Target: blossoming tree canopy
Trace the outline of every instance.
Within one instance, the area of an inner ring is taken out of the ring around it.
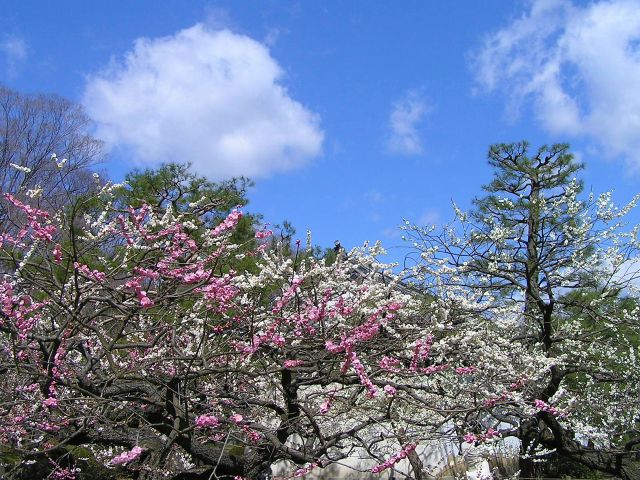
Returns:
[[[21,227],[1,238],[0,325],[0,446],[7,478],[36,475],[32,468],[44,469],[55,478],[81,478],[84,471],[99,468],[135,472],[138,478],[268,478],[273,463],[286,460],[295,476],[343,459],[355,451],[366,452],[371,459],[370,470],[381,472],[406,457],[417,466],[416,445],[431,438],[450,417],[450,403],[434,400],[443,387],[453,393],[465,365],[447,365],[441,351],[434,357],[428,322],[416,316],[415,302],[397,287],[398,279],[387,266],[376,262],[378,247],[359,249],[330,266],[299,249],[291,256],[269,247],[269,230],[259,230],[246,246],[233,240],[244,214],[234,208],[219,222],[210,221],[218,202],[184,201],[180,193],[172,201],[124,207],[121,186],[104,184],[95,195],[72,199],[63,211],[46,212],[33,201],[6,194],[1,200],[15,210]],[[430,406],[411,429],[402,424],[416,404]],[[251,269],[238,269],[238,257],[252,257]]]
[[[242,190],[227,190],[227,199],[215,197],[216,186],[197,181],[180,168],[142,174],[135,189],[99,183],[94,194],[72,197],[61,211],[45,211],[34,197],[6,194],[0,199],[17,223],[0,237],[0,457],[6,478],[97,478],[95,472],[146,479],[167,478],[269,479],[273,463],[285,462],[290,476],[301,476],[355,454],[367,458],[366,471],[377,474],[409,463],[414,479],[425,479],[429,473],[419,454],[442,441],[468,447],[512,436],[521,440],[524,455],[539,455],[540,447],[624,478],[633,478],[632,456],[638,448],[639,386],[636,275],[637,230],[619,224],[633,205],[617,210],[607,195],[580,200],[581,186],[571,178],[579,169],[562,145],[544,149],[529,159],[526,144],[493,147],[489,157],[498,175],[469,218],[459,212],[460,227],[446,229],[442,235],[417,227],[410,228],[421,259],[412,273],[423,289],[407,287],[389,265],[377,262],[378,246],[358,249],[330,264],[316,259],[309,248],[273,248],[269,229],[258,229],[229,199]]]
[[[636,204],[638,196],[622,209],[614,206],[610,194],[582,196],[582,183],[574,177],[582,168],[563,145],[544,146],[530,156],[528,143],[494,145],[489,152],[489,163],[494,169],[494,179],[485,188],[487,196],[475,200],[475,209],[466,214],[456,209],[456,222],[442,230],[409,225],[405,230],[417,249],[413,277],[432,293],[431,311],[440,312],[443,343],[463,346],[468,353],[468,364],[480,374],[490,376],[493,387],[474,392],[475,401],[484,404],[483,414],[469,417],[460,427],[469,431],[464,437],[468,442],[485,441],[487,425],[503,437],[513,436],[521,441],[523,475],[529,476],[530,459],[560,456],[604,472],[625,478],[636,478],[638,470],[634,463],[640,439],[638,432],[640,416],[640,367],[636,353],[640,337],[638,290],[638,226],[628,226],[623,221]]]

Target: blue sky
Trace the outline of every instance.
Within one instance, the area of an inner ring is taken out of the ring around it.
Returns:
[[[250,208],[275,224],[286,218],[294,224],[301,239],[310,228],[316,243],[329,247],[338,238],[348,248],[378,239],[399,257],[403,251],[398,226],[403,218],[422,223],[441,223],[451,218],[451,200],[465,208],[492,176],[485,155],[490,144],[528,139],[534,146],[565,141],[586,165],[585,186],[597,193],[611,189],[619,203],[630,199],[640,188],[640,1],[628,0],[585,2],[542,0],[524,2],[486,1],[324,2],[42,1],[3,1],[0,31],[0,82],[22,92],[52,92],[82,103],[96,122],[95,133],[109,144],[111,158],[103,167],[117,181],[132,166],[153,166],[165,161],[192,161],[197,172],[216,180],[241,173],[255,179]]]

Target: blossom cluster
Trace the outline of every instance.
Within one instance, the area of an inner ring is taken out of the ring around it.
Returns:
[[[547,412],[557,417],[563,415],[563,413],[555,407],[552,406],[542,400],[538,399],[534,399],[534,404],[535,408],[541,411]]]
[[[500,437],[500,432],[499,432],[492,428],[489,428],[484,434],[480,434],[468,433],[463,436],[464,441],[468,443],[480,442],[484,442],[492,440]]]
[[[130,451],[126,451],[113,458],[110,463],[113,465],[127,465],[137,460],[142,454],[144,450],[139,446],[134,446]]]
[[[374,466],[371,470],[372,473],[379,473],[386,470],[407,457],[408,455],[416,449],[417,444],[408,444],[403,447],[401,451],[391,457],[381,464]]]
[[[308,467],[296,470],[296,474],[341,457],[343,451],[363,451],[381,459],[400,443],[406,447],[372,470],[377,474],[408,457],[418,441],[435,437],[459,441],[457,434],[443,432],[442,426],[455,424],[457,433],[494,425],[503,403],[532,415],[532,405],[604,443],[598,417],[568,395],[551,399],[556,408],[536,398],[553,367],[574,362],[589,366],[611,362],[636,379],[633,345],[605,350],[579,344],[584,325],[568,320],[560,327],[574,351],[553,357],[522,340],[522,309],[517,297],[486,294],[492,279],[480,275],[473,278],[478,288],[462,288],[469,277],[469,263],[454,270],[436,261],[427,268],[414,270],[434,288],[429,297],[405,293],[412,290],[390,266],[378,262],[379,246],[360,248],[331,263],[315,258],[310,247],[277,244],[266,229],[251,233],[247,247],[230,242],[243,213],[235,208],[218,225],[209,227],[187,212],[143,205],[139,208],[116,207],[107,192],[104,210],[78,218],[44,212],[13,197],[4,198],[24,217],[26,224],[2,236],[1,258],[15,267],[0,280],[0,353],[2,364],[11,366],[0,382],[10,412],[0,420],[0,445],[34,452],[73,437],[82,427],[96,437],[119,431],[128,450],[122,453],[91,444],[93,454],[107,465],[135,468],[146,462],[145,449],[154,442],[138,444],[138,434],[162,442],[174,437],[162,469],[177,474],[196,462],[218,464],[220,452],[232,452],[247,461],[239,452],[276,450],[277,456]],[[622,385],[586,398],[616,425],[632,421],[638,410],[615,411],[603,398],[629,398]],[[471,443],[502,439],[501,433],[491,428],[482,434],[466,433],[464,441]],[[494,225],[488,233],[504,244],[510,241],[504,226]],[[509,262],[497,253],[490,263],[506,270]],[[629,324],[639,311],[631,309],[621,319]],[[559,414],[581,409],[582,419]],[[75,235],[79,223],[86,227],[82,235]],[[238,266],[250,258],[250,268]]]

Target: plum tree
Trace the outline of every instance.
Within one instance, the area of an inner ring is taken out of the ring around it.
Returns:
[[[638,478],[638,469],[634,461],[640,439],[638,432],[640,417],[640,370],[636,353],[640,328],[638,302],[638,226],[627,227],[622,220],[637,203],[638,196],[620,210],[613,205],[610,192],[581,199],[582,184],[574,177],[583,166],[575,162],[566,145],[543,146],[531,156],[527,142],[495,145],[489,150],[489,163],[494,169],[494,178],[485,188],[487,195],[475,200],[475,209],[466,214],[456,209],[457,223],[440,230],[409,225],[406,230],[417,248],[413,274],[431,293],[433,308],[446,312],[445,328],[451,331],[442,341],[466,348],[470,365],[490,382],[491,388],[478,388],[473,402],[484,405],[484,414],[467,418],[477,425],[492,425],[502,437],[514,436],[521,441],[522,474],[529,476],[532,459],[557,455],[623,478]],[[466,438],[475,442],[474,432]]]
[[[93,195],[77,197],[59,211],[50,213],[8,194],[1,199],[17,211],[20,228],[1,237],[0,259],[6,267],[0,286],[0,406],[0,441],[5,478],[40,477],[43,468],[51,478],[79,478],[100,463],[109,475],[129,473],[137,478],[270,478],[271,464],[287,460],[296,475],[340,461],[357,450],[372,458],[371,469],[382,471],[412,454],[417,436],[398,425],[400,414],[430,389],[420,381],[447,368],[441,365],[427,366],[429,338],[424,325],[414,315],[413,300],[396,287],[399,278],[374,259],[379,247],[357,250],[330,265],[308,253],[297,243],[291,256],[269,246],[269,230],[256,230],[247,249],[233,238],[243,213],[233,208],[219,222],[210,222],[220,205],[206,195],[183,202],[140,203],[124,208],[122,187],[106,183]],[[253,256],[252,268],[237,270],[239,257]],[[447,418],[434,403],[429,410]]]

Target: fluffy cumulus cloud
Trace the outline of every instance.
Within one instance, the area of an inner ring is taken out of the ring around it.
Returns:
[[[575,137],[585,136],[592,139],[607,153],[625,157],[635,168],[640,167],[640,17],[640,0],[610,0],[577,5],[568,0],[534,0],[525,14],[505,28],[489,36],[482,47],[474,56],[473,67],[480,85],[485,89],[502,91],[509,96],[508,111],[516,117],[521,107],[530,101],[537,119],[549,132]]]
[[[389,119],[390,134],[387,145],[389,152],[406,155],[415,155],[423,152],[423,143],[419,129],[425,117],[431,110],[429,106],[419,91],[411,90],[404,95],[401,99],[393,103]]]
[[[225,30],[211,30],[200,23],[168,37],[153,39],[138,39],[122,61],[114,61],[108,69],[88,78],[83,102],[98,126],[98,135],[113,146],[126,148],[137,162],[150,166],[169,161],[190,161],[198,173],[217,179],[240,175],[255,177],[298,167],[321,153],[323,137],[317,116],[291,97],[281,82],[283,71],[264,45],[248,37]]]

